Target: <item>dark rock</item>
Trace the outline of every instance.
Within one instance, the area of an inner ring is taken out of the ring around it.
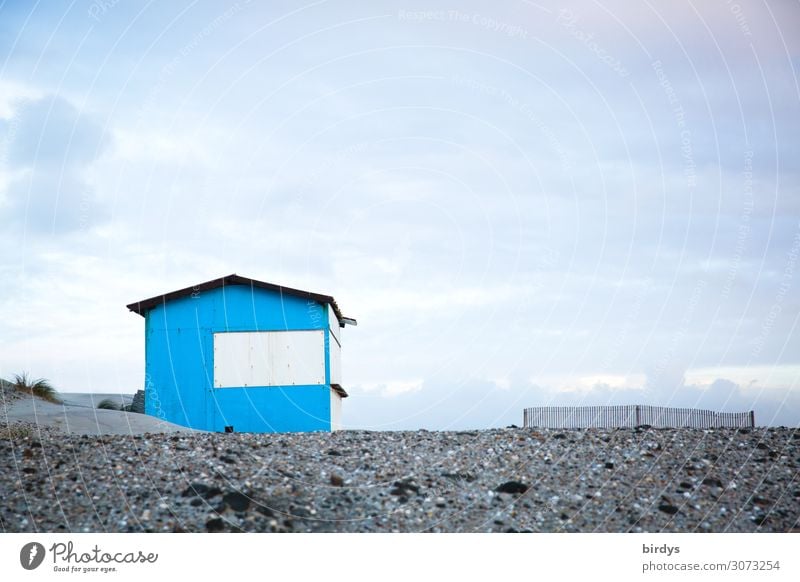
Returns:
[[[565,521],[569,519],[569,516],[565,513],[561,513],[560,515],[560,519],[563,521]]]
[[[566,434],[562,433],[558,433],[552,436],[553,439],[567,439]]]
[[[513,424],[509,425],[505,428],[512,429],[518,429],[519,427],[517,425]]]
[[[403,503],[407,502],[411,494],[412,493],[419,493],[419,486],[413,483],[413,479],[410,478],[395,482],[392,490],[390,490],[390,495],[397,496],[399,501]]]
[[[27,474],[31,474],[36,473],[36,469],[32,467],[24,467],[22,470],[23,473]]]
[[[241,511],[246,511],[250,505],[250,498],[238,491],[226,493],[223,497],[223,502],[234,511],[240,512]]]
[[[223,455],[219,457],[220,461],[221,461],[228,464],[234,464],[238,461],[232,457],[225,455]]]
[[[202,499],[198,497],[194,497],[190,502],[190,506],[196,507],[200,506],[204,503]]]
[[[768,449],[768,447],[765,443],[761,442],[759,442],[756,446],[757,449],[764,450]]]
[[[206,521],[206,527],[207,531],[212,532],[219,532],[225,529],[224,521],[220,518],[214,518]]]
[[[675,506],[667,503],[663,503],[658,506],[659,510],[668,514],[671,515],[678,513],[679,509]]]
[[[272,509],[262,504],[256,504],[256,511],[261,514],[267,517],[274,517],[274,513]]]
[[[207,500],[222,494],[222,490],[217,487],[210,487],[203,496],[203,498]]]
[[[752,517],[753,522],[760,526],[765,524],[768,520],[768,516],[765,514],[761,515],[757,515]]]
[[[332,486],[337,487],[341,487],[344,485],[344,481],[342,477],[336,474],[331,474],[330,478],[330,482]]]
[[[496,492],[512,494],[524,494],[529,488],[529,486],[521,482],[517,481],[508,481],[498,486],[495,490]]]
[[[331,456],[342,456],[342,453],[337,450],[333,449],[330,449],[325,453]]]
[[[717,478],[712,477],[708,477],[704,479],[703,478],[702,484],[707,486],[723,488],[723,483]]]
[[[679,488],[682,489],[690,490],[694,488],[693,484],[685,481],[683,481],[679,484]]]
[[[614,463],[612,462],[605,462],[604,465],[605,469],[614,469]]]
[[[407,479],[398,481],[394,483],[394,487],[401,490],[406,491],[412,491],[418,494],[420,487],[414,483],[412,477]]]
[[[183,491],[181,495],[184,497],[199,496],[205,499],[209,499],[221,494],[223,492],[217,487],[208,485],[201,483],[192,483],[187,489]]]

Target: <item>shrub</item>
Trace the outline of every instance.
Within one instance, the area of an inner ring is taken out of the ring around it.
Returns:
[[[18,391],[26,393],[57,404],[62,403],[57,392],[47,380],[41,378],[33,380],[28,377],[27,372],[22,375],[14,375],[14,380],[10,382],[11,386]]]
[[[113,400],[107,398],[98,403],[97,406],[98,409],[115,410],[121,410],[121,407]]]

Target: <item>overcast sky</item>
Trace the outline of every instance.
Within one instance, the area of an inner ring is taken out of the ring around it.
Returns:
[[[800,425],[800,179],[800,4],[794,1],[580,2],[568,8],[533,2],[360,2],[180,3],[78,0],[70,3],[4,2],[0,18],[0,377],[26,371],[49,379],[62,391],[133,392],[144,385],[144,320],[124,308],[127,303],[232,273],[331,295],[359,325],[344,331],[345,426],[370,429],[487,427],[520,424],[525,405],[646,403],[733,411],[755,409],[758,424]]]

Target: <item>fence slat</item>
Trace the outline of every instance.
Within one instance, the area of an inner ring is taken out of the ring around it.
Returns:
[[[703,409],[660,407],[645,405],[617,405],[615,406],[585,406],[533,407],[523,409],[523,427],[528,428],[536,427],[547,428],[607,428],[630,427],[649,425],[659,428],[755,428],[754,411],[740,412],[719,412]]]

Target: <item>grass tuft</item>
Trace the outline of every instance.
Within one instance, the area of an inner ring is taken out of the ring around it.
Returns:
[[[13,380],[10,383],[13,388],[20,392],[26,393],[57,404],[61,404],[62,402],[53,386],[45,379],[40,378],[35,380],[30,378],[27,373],[23,372],[22,375],[15,375]]]
[[[122,407],[113,400],[108,398],[106,398],[97,404],[97,409],[114,410],[122,410]]]

